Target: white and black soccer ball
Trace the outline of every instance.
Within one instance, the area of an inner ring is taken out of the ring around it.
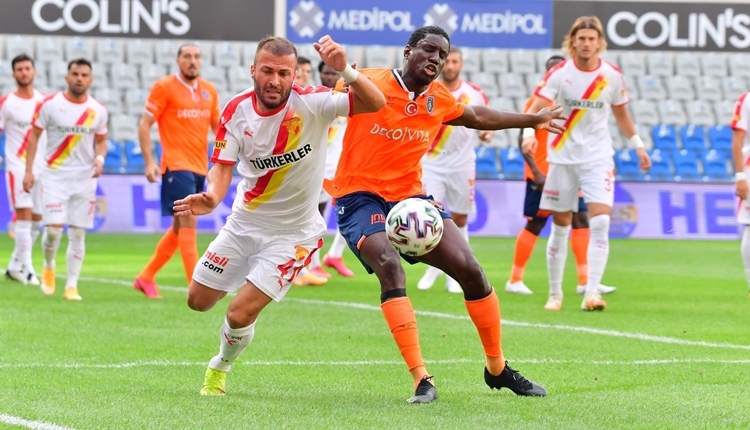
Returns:
[[[416,198],[411,198],[402,201],[393,207],[388,214],[386,220],[386,231],[389,241],[401,254],[409,256],[419,256],[427,254],[437,246],[443,236],[443,220],[439,211],[428,201]]]

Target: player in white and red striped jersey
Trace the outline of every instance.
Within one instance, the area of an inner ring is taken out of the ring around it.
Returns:
[[[32,261],[32,249],[41,230],[42,218],[41,185],[35,185],[29,194],[23,190],[23,180],[26,169],[26,149],[32,126],[31,122],[38,104],[44,99],[44,95],[34,89],[33,82],[36,75],[33,58],[21,53],[11,61],[13,76],[17,83],[17,90],[0,98],[0,133],[4,130],[6,137],[5,155],[6,165],[6,186],[11,209],[15,215],[15,247],[6,271],[6,278],[30,285],[40,285]],[[34,166],[34,175],[40,179],[44,158],[37,155]],[[46,135],[40,138],[42,146],[46,144]]]
[[[55,261],[64,225],[68,225],[67,276],[64,298],[68,300],[81,300],[78,290],[78,280],[85,253],[85,230],[93,227],[96,210],[96,199],[97,177],[101,175],[107,148],[106,142],[108,117],[106,108],[86,92],[93,81],[91,63],[84,59],[70,61],[66,78],[68,89],[48,96],[38,107],[32,123],[33,127],[28,144],[24,190],[30,190],[35,182],[30,157],[35,156],[38,150],[44,155],[45,169],[42,177],[45,229],[43,240],[45,261],[42,277],[42,291],[49,296],[55,292]],[[44,130],[48,136],[46,148],[38,147],[38,140]]]
[[[469,237],[468,230],[468,215],[476,212],[474,193],[476,173],[476,161],[475,148],[479,141],[490,142],[495,131],[487,130],[481,131],[459,126],[442,125],[422,160],[423,175],[422,179],[426,192],[449,211],[453,220],[467,241]],[[460,48],[452,46],[441,75],[440,82],[448,88],[456,99],[464,105],[481,106],[489,106],[489,100],[481,88],[460,78],[463,63]],[[417,285],[421,291],[430,289],[436,280],[443,272],[439,269],[429,266]],[[447,277],[446,290],[452,293],[463,293],[461,286],[452,277]]]
[[[579,209],[579,188],[583,193],[590,215],[590,240],[588,248],[588,279],[582,305],[583,310],[602,310],[607,307],[598,290],[608,259],[610,216],[614,200],[615,179],[612,140],[607,124],[611,109],[620,128],[636,148],[642,169],[650,168],[651,163],[626,107],[628,99],[621,70],[599,58],[599,53],[607,48],[601,23],[597,17],[585,16],[577,19],[562,45],[571,58],[549,70],[535,91],[536,99],[526,111],[534,113],[551,101],[561,103],[568,118],[565,124],[566,131],[559,135],[550,135],[548,142],[549,172],[544,186],[540,209],[552,211],[553,225],[547,248],[547,258],[550,295],[544,309],[559,310],[562,305],[562,281],[573,212]],[[532,129],[523,132],[522,151],[532,155],[537,143]]]
[[[231,182],[233,167],[239,158],[239,172],[243,179],[238,186],[231,215],[196,267],[188,294],[188,306],[197,311],[207,311],[229,292],[241,289],[230,304],[220,334],[220,351],[208,364],[201,395],[221,395],[225,393],[226,372],[253,338],[256,318],[265,306],[284,297],[300,270],[310,262],[311,256],[321,248],[326,227],[317,207],[325,166],[328,127],[336,117],[379,111],[386,103],[384,95],[369,79],[363,78],[347,64],[345,50],[326,35],[314,45],[323,60],[352,85],[350,94],[337,93],[326,87],[302,88],[294,84],[297,49],[287,39],[269,36],[259,43],[251,70],[255,87],[233,98],[224,109],[212,159],[215,164],[209,172],[207,191],[175,202],[175,212],[180,216],[209,214],[224,198]]]
[[[736,194],[738,198],[737,209],[737,223],[744,226],[741,244],[741,252],[750,294],[750,227],[750,204],[747,177],[750,173],[750,136],[747,132],[750,128],[750,93],[745,93],[740,96],[736,102],[734,114],[730,124],[733,131],[732,152],[736,175],[735,179],[736,185]]]

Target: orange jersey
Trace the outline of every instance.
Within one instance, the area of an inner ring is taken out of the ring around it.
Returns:
[[[463,115],[464,107],[443,84],[434,80],[423,94],[414,95],[406,88],[396,70],[388,69],[363,69],[359,72],[372,80],[387,98],[386,106],[378,112],[351,116],[344,136],[343,148],[335,177],[332,181],[326,180],[324,186],[327,192],[335,198],[356,192],[370,192],[392,202],[423,194],[421,160],[443,124]]]
[[[217,121],[220,116],[218,92],[213,84],[199,77],[192,88],[176,74],[167,76],[159,80],[153,85],[146,104],[147,113],[153,116],[157,121],[161,143],[163,150],[161,165],[162,174],[169,170],[186,170],[201,175],[206,175],[208,168],[208,132],[213,121]]]
[[[548,134],[548,130],[537,130],[535,134],[538,143],[536,151],[533,158],[540,172],[547,175],[549,167],[549,163],[547,154]],[[525,178],[533,180],[534,177],[528,164],[525,162]],[[523,112],[526,112],[535,100],[535,96],[528,99],[524,108]],[[549,102],[547,106],[552,106],[553,102]]]

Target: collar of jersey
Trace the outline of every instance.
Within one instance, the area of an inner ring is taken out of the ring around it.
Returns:
[[[417,96],[407,88],[402,79],[400,74],[401,68],[395,68],[397,69],[392,69],[392,73],[400,87],[408,93],[408,97],[412,100],[416,100]],[[429,90],[429,84],[426,90],[419,94],[419,96],[426,94]]]
[[[194,85],[192,87],[187,84],[181,77],[179,73],[175,73],[175,76],[179,82],[187,88],[192,92],[193,92],[198,89],[198,80],[196,77]]]

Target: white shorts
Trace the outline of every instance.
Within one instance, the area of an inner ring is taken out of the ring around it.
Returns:
[[[750,225],[750,201],[737,198],[737,223],[745,225]],[[746,175],[750,174],[750,170],[745,170]]]
[[[312,254],[319,251],[323,245],[323,236],[326,230],[324,222],[320,218],[303,229],[275,231],[261,230],[251,235],[239,235],[229,232],[225,226],[220,231],[218,235],[209,245],[207,250],[201,257],[194,270],[193,279],[197,282],[215,290],[230,292],[234,292],[244,285],[246,279],[276,302],[280,301],[292,286],[292,282],[297,275],[312,260]]]
[[[321,204],[328,203],[332,201],[332,199],[330,195],[324,190],[326,189],[321,189],[321,193],[320,194],[318,203]]]
[[[61,224],[89,229],[93,229],[97,202],[96,196],[97,182],[96,178],[74,179],[63,179],[55,178],[54,175],[47,174],[42,178],[43,204],[43,218],[46,225],[52,225]]]
[[[471,170],[446,173],[444,174],[425,169],[423,172],[423,185],[427,194],[432,196],[435,200],[443,205],[447,211],[459,214],[472,214],[476,212],[476,206],[474,197],[475,189],[475,170]]]
[[[24,172],[14,172],[6,171],[6,187],[10,209],[13,213],[17,209],[23,209],[30,208],[34,214],[41,214],[43,209],[42,194],[42,185],[39,178],[35,178],[35,182],[30,193],[26,193],[23,188]]]
[[[579,190],[582,192],[585,204],[598,203],[612,207],[614,202],[615,176],[613,158],[608,158],[584,164],[569,165],[550,163],[549,170],[544,187],[540,205],[540,209],[556,212],[577,212],[579,207]]]

